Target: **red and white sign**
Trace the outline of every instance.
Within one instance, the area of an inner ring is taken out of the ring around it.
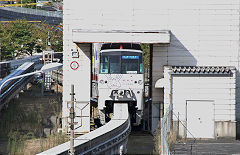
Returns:
[[[80,67],[79,66],[78,62],[74,61],[72,62],[71,62],[70,66],[72,70],[76,70]]]

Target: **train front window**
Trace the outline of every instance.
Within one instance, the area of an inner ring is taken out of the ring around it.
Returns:
[[[101,53],[100,64],[100,73],[105,74],[142,74],[143,72],[142,55],[143,54],[138,52],[120,51],[114,51],[116,52],[111,52]]]
[[[110,66],[109,64],[110,70],[110,74],[119,74],[120,72],[120,57],[116,55],[112,55],[114,56],[109,56],[110,60]]]
[[[139,69],[139,56],[129,56],[123,55],[122,58],[122,62],[121,66],[122,74],[137,74]]]
[[[108,56],[106,56],[102,55],[101,58],[100,62],[101,60],[100,73],[108,73],[108,69],[109,67],[108,66],[109,64],[109,60]]]

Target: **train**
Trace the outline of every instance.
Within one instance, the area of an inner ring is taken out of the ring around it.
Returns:
[[[19,86],[24,80],[25,79],[30,77],[24,77],[26,78],[15,79],[7,82],[3,85],[1,90],[0,91],[0,106],[5,103],[6,99],[8,99],[8,95],[13,94],[16,89],[18,89]],[[34,62],[26,62],[23,64],[7,76],[3,78],[0,82],[0,86],[7,80],[10,78],[24,74],[31,72],[34,70]]]
[[[132,43],[107,43],[103,44],[99,53],[100,55],[99,71],[98,78],[98,108],[100,119],[101,124],[103,125],[111,120],[111,116],[113,112],[114,103],[128,103],[128,107],[130,115],[132,125],[137,126],[141,124],[142,117],[143,113],[143,105],[144,101],[143,97],[144,93],[144,78],[143,57],[143,53],[140,44]]]
[[[43,54],[37,54],[32,56],[21,58],[19,59],[6,61],[5,63],[9,63],[11,65],[9,66],[10,68],[11,73],[13,71],[19,67],[26,62],[34,62],[35,64],[35,69],[37,70],[41,68],[43,64],[42,59],[41,61],[42,55]]]

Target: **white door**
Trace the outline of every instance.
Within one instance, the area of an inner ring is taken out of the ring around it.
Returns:
[[[214,138],[214,113],[213,101],[199,100],[191,100],[186,102],[187,109],[186,107],[187,112],[186,113],[187,123],[187,127],[190,132],[191,133],[187,132],[187,138],[193,138],[193,136],[196,138]]]

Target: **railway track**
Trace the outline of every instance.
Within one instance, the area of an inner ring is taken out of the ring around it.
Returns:
[[[87,134],[75,138],[74,146],[75,150],[75,154],[79,155],[86,154],[121,154],[120,151],[124,151],[121,153],[126,153],[126,145],[128,137],[131,131],[131,125],[129,116],[128,111],[128,104],[126,103],[115,103],[114,106],[114,114],[112,119],[105,125]],[[39,155],[67,155],[70,148],[70,143],[69,141],[65,143],[38,154]]]

